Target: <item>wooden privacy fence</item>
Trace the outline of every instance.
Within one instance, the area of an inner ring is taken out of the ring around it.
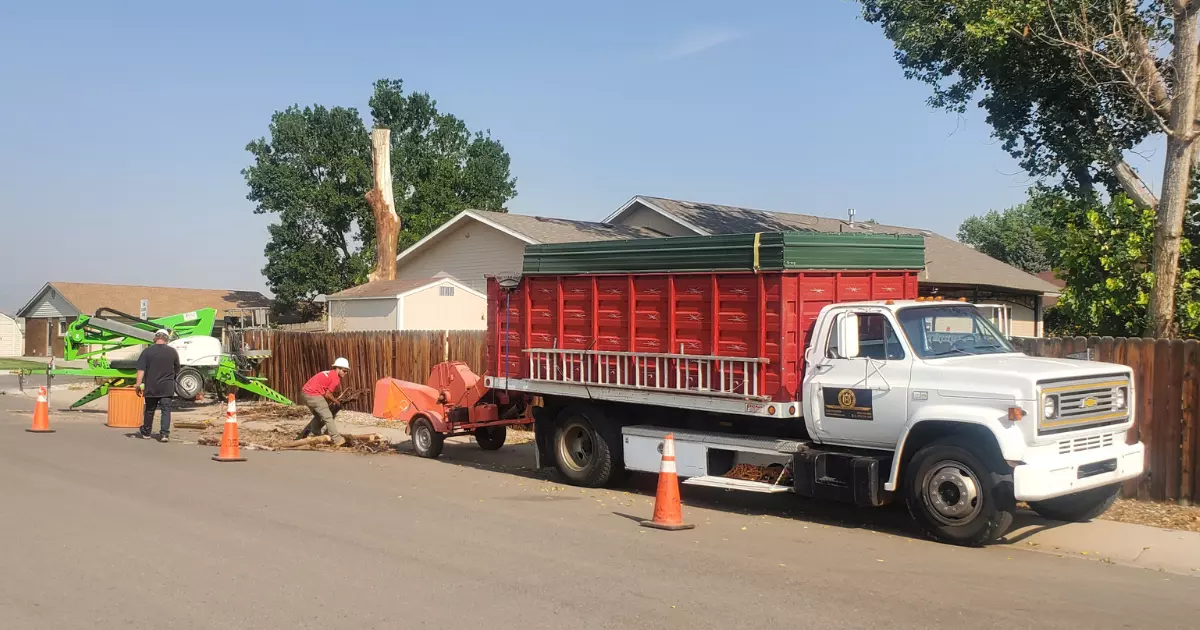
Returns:
[[[1013,340],[1020,350],[1034,356],[1083,358],[1126,365],[1133,369],[1135,395],[1134,404],[1135,424],[1128,436],[1131,442],[1140,440],[1146,447],[1146,475],[1126,485],[1124,493],[1127,497],[1188,502],[1200,496],[1200,479],[1195,473],[1196,462],[1200,459],[1200,370],[1196,364],[1200,359],[1200,341],[1099,337],[1076,338],[1022,338]]]
[[[271,330],[247,332],[244,341],[248,349],[269,349],[272,355],[261,363],[258,375],[267,378],[270,386],[296,402],[300,402],[302,385],[318,371],[329,369],[335,358],[345,357],[351,365],[351,371],[343,385],[347,390],[364,389],[369,393],[346,405],[347,410],[371,411],[374,384],[382,377],[391,377],[421,383],[426,381],[433,366],[445,360],[459,360],[465,362],[477,373],[482,375],[486,359],[486,331],[397,331],[326,333],[287,332]]]

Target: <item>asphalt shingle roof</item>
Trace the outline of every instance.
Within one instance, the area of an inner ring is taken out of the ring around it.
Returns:
[[[525,235],[540,243],[562,243],[660,237],[665,235],[653,230],[643,227],[524,215],[472,210],[478,215],[512,230]]]
[[[64,298],[82,314],[94,314],[98,308],[105,307],[135,315],[139,313],[141,299],[149,299],[149,316],[155,318],[207,308],[216,308],[218,318],[223,317],[227,310],[238,309],[267,308],[271,306],[271,300],[259,292],[217,289],[195,289],[172,287],[59,282],[51,282],[47,285]]]
[[[328,296],[327,299],[333,299],[387,297],[395,297],[402,293],[444,280],[446,278],[419,278],[415,279],[400,279],[375,281],[356,286]]]
[[[825,232],[855,232],[897,234],[918,234],[925,237],[926,267],[920,279],[928,283],[985,286],[1036,293],[1057,293],[1060,289],[1051,283],[986,255],[964,244],[926,230],[872,223],[856,222],[852,225],[847,221],[825,217],[643,196],[636,198],[709,233],[743,233],[761,231],[786,230]]]

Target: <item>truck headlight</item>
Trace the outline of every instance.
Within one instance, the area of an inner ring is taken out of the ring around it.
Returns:
[[[1048,395],[1044,397],[1043,404],[1043,417],[1046,419],[1052,419],[1056,417],[1058,412],[1058,399],[1057,395]]]
[[[1117,410],[1123,410],[1127,408],[1127,387],[1118,387],[1113,390],[1112,398],[1113,404],[1113,408]]]

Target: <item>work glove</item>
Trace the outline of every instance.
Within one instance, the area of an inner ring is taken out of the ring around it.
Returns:
[[[144,383],[143,385],[139,385],[136,389],[136,393],[138,397],[144,397],[144,390],[145,388]]]

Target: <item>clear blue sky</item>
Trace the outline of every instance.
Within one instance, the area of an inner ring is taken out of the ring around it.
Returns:
[[[14,228],[0,238],[0,311],[14,312],[46,280],[261,289],[268,217],[253,215],[240,170],[250,162],[245,143],[265,134],[271,113],[294,103],[356,106],[362,113],[375,78],[403,78],[409,90],[427,91],[474,129],[489,128],[511,153],[519,194],[509,205],[512,212],[599,220],[636,193],[839,217],[855,206],[858,218],[931,229],[952,236],[963,218],[1021,201],[1030,182],[991,138],[982,113],[974,110],[962,118],[927,108],[928,87],[905,80],[881,31],[859,19],[857,4],[846,0],[622,2],[494,2],[489,0],[428,2],[217,2],[3,2],[0,18],[0,210]]]

